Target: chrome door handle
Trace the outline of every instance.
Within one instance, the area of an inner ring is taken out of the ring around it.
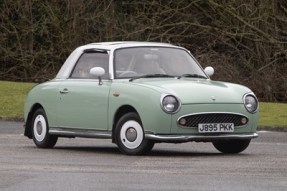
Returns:
[[[62,94],[66,94],[69,93],[68,89],[66,88],[62,89],[64,90],[60,90],[61,95]]]

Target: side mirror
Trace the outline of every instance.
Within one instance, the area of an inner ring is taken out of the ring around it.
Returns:
[[[210,77],[214,74],[214,68],[210,66],[209,66],[204,69],[204,70],[206,74]]]
[[[90,69],[90,74],[93,76],[98,77],[99,81],[99,85],[102,85],[103,84],[102,80],[102,76],[105,74],[105,70],[101,67],[95,67]]]

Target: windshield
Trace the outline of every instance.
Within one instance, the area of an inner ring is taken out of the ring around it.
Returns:
[[[183,49],[176,48],[162,47],[134,47],[130,48],[125,48],[119,49],[115,51],[115,58],[114,62],[115,74],[115,78],[131,78],[143,76],[148,75],[161,74],[161,76],[177,76],[175,77],[191,74],[189,77],[196,76],[202,76],[206,77],[205,73],[202,70],[191,55]]]

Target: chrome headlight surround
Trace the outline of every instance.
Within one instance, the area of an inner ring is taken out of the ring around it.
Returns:
[[[168,94],[165,94],[161,96],[161,100],[160,101],[161,107],[164,112],[169,113],[169,114],[178,112],[181,106],[181,102],[180,101],[176,96]]]
[[[258,101],[256,97],[253,93],[248,93],[244,95],[243,98],[243,102],[245,107],[248,112],[253,113],[257,112],[258,110],[258,105],[259,107]]]

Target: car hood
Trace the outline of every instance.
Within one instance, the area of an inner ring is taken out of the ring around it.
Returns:
[[[251,92],[251,90],[246,87],[241,85],[224,82],[217,81],[213,81],[208,79],[200,79],[196,80],[192,79],[152,79],[140,79],[136,84],[147,87],[152,88],[158,91],[163,94],[171,94],[177,96],[181,100],[182,104],[201,103],[243,103],[243,97],[245,93]]]

